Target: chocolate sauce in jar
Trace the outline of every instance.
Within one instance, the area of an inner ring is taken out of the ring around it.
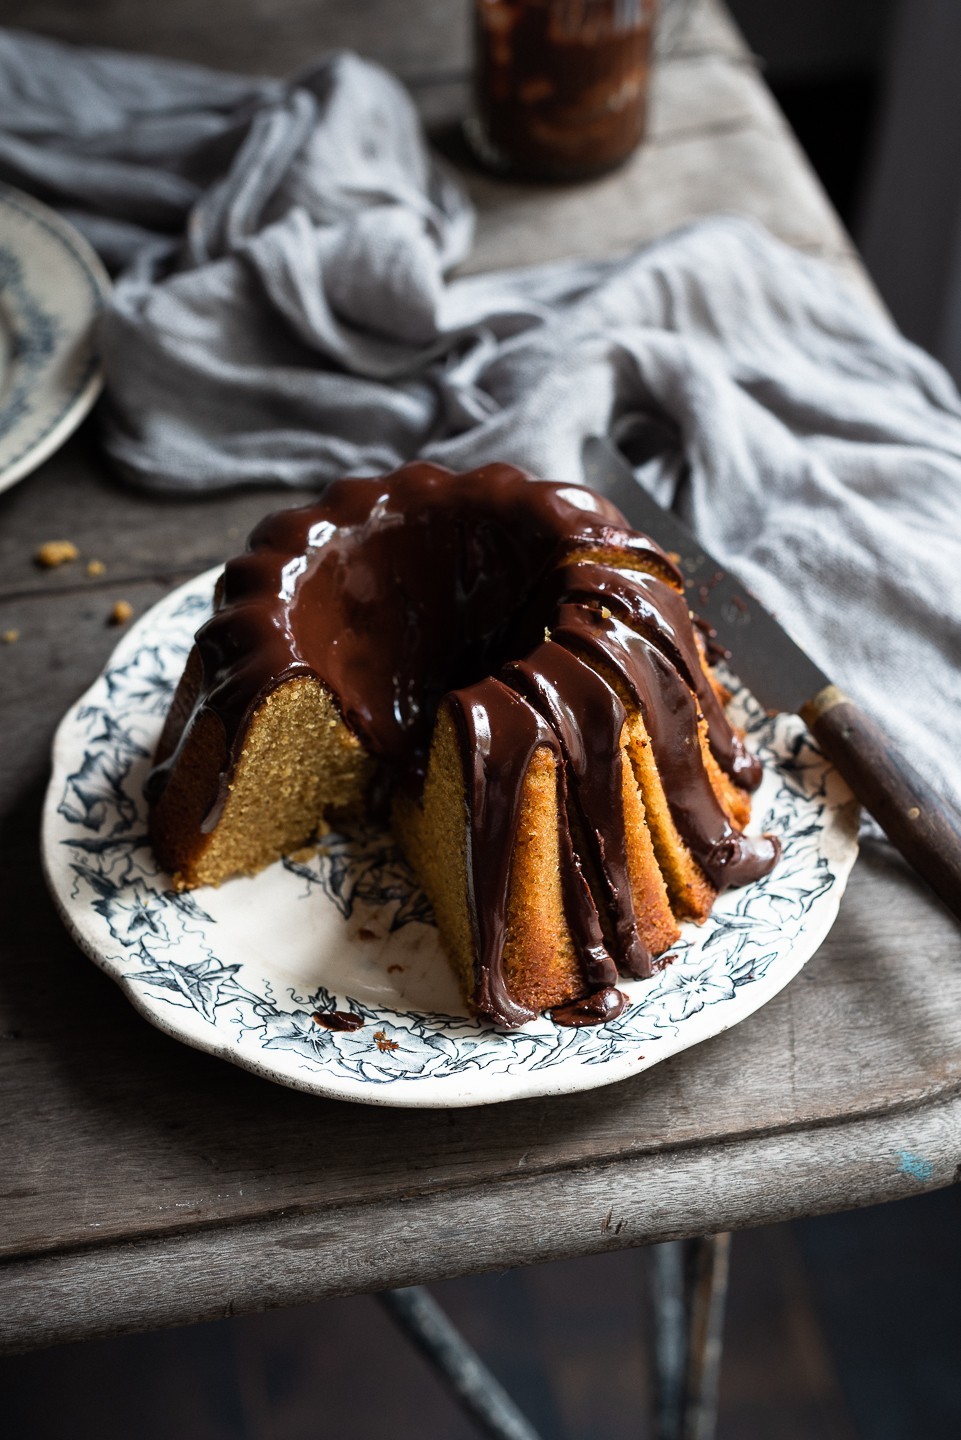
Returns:
[[[654,0],[475,0],[474,109],[466,127],[469,140],[481,160],[493,169],[531,178],[573,180],[604,172],[625,160],[645,135]]]

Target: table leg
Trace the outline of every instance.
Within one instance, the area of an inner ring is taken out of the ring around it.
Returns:
[[[650,1248],[650,1293],[654,1312],[655,1362],[655,1411],[657,1440],[712,1440],[715,1430],[724,1310],[728,1277],[730,1234],[726,1233],[689,1240],[668,1242]]]
[[[539,1440],[538,1434],[517,1408],[499,1383],[425,1288],[418,1286],[381,1292],[376,1296],[394,1320],[436,1370],[454,1397],[475,1422],[482,1433],[496,1440]]]

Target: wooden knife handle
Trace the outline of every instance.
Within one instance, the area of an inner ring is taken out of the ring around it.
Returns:
[[[800,711],[818,742],[859,799],[900,852],[957,918],[961,918],[961,819],[903,757],[899,755],[879,727],[848,697],[834,685],[827,687]]]

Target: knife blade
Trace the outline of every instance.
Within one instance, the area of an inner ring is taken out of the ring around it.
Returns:
[[[901,853],[955,915],[961,918],[961,820],[891,743],[878,725],[806,655],[769,611],[731,574],[722,568],[682,520],[659,504],[636,478],[630,462],[607,437],[591,436],[584,442],[582,457],[586,484],[613,501],[634,528],[644,531],[679,559],[691,610],[716,630],[718,643],[731,653],[733,670],[767,710],[798,713],[852,790]]]

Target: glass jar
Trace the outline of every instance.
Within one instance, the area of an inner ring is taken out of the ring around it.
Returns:
[[[475,54],[473,110],[466,127],[469,140],[480,160],[492,169],[528,178],[577,179],[600,173],[626,160],[645,132],[652,31],[655,0],[475,0]]]

